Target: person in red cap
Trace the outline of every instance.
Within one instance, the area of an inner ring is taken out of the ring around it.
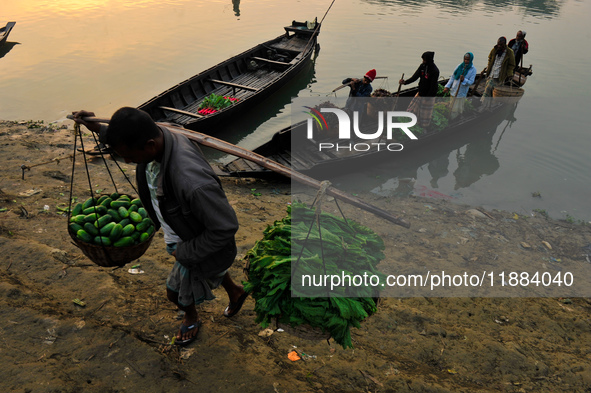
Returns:
[[[364,110],[361,107],[357,108],[357,105],[355,105],[356,100],[352,99],[355,97],[370,97],[373,90],[371,83],[376,77],[377,73],[375,69],[371,69],[366,73],[362,79],[354,78],[347,78],[342,81],[342,85],[349,85],[350,87],[349,99],[348,99],[346,104],[346,108],[353,110]]]
[[[373,90],[371,84],[375,78],[377,73],[375,69],[371,69],[366,73],[362,79],[354,78],[348,78],[342,81],[342,85],[349,85],[351,89],[350,92],[349,97],[370,97]]]

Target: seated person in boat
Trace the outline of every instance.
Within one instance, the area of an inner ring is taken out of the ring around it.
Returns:
[[[522,60],[524,54],[528,53],[529,47],[527,40],[525,40],[526,32],[522,30],[519,30],[516,35],[516,37],[510,40],[507,46],[512,49],[514,53],[515,59],[515,65],[519,65]]]
[[[474,83],[477,71],[473,64],[474,55],[470,52],[467,52],[464,56],[462,62],[455,69],[443,91],[445,93],[450,92],[450,96],[461,99],[453,99],[453,107],[451,111],[451,117],[454,118],[463,112],[465,100],[464,99],[467,95],[470,86]]]
[[[515,66],[515,57],[512,49],[507,46],[507,41],[505,37],[500,37],[495,45],[490,52],[488,57],[487,76],[487,80],[483,95],[483,97],[492,97],[492,93],[495,87],[503,85],[508,78],[512,78]]]
[[[406,85],[412,83],[419,79],[418,91],[414,98],[407,109],[410,112],[414,113],[418,118],[418,125],[421,127],[428,127],[431,121],[434,103],[438,88],[439,70],[434,61],[434,52],[427,51],[422,54],[422,62],[412,76],[408,80],[400,79],[399,84]]]

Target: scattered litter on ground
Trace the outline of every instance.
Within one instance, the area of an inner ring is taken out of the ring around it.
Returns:
[[[296,361],[301,360],[301,358],[298,354],[297,351],[293,350],[294,351],[289,352],[288,357],[288,359],[292,361]]]
[[[77,298],[75,299],[73,299],[72,302],[76,305],[81,307],[85,307],[86,305],[87,304],[83,301]]]
[[[24,197],[29,197],[40,193],[43,191],[40,189],[29,189],[31,190],[24,191],[19,193],[18,195]]]
[[[263,337],[267,337],[271,336],[274,332],[273,329],[267,328],[258,333],[258,336]]]

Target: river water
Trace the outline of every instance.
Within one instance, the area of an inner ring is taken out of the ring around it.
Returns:
[[[334,178],[333,182],[352,191],[367,189],[383,195],[399,195],[405,184],[410,184],[411,194],[441,195],[461,203],[510,210],[525,216],[534,210],[545,211],[554,217],[588,221],[591,217],[588,199],[591,188],[591,136],[587,122],[591,83],[584,75],[588,60],[590,2],[569,0],[458,1],[336,0],[324,21],[319,40],[321,48],[315,60],[314,69],[232,127],[217,132],[216,136],[252,149],[291,122],[291,97],[325,97],[346,77],[359,77],[374,67],[383,78],[375,81],[373,87],[395,90],[401,74],[412,75],[424,50],[436,51],[435,60],[443,76],[448,77],[467,51],[474,52],[477,70],[485,67],[487,55],[499,36],[513,37],[518,29],[526,30],[530,48],[523,65],[533,64],[533,74],[525,85],[526,93],[511,116],[489,130],[459,145],[454,141],[424,150],[414,158],[381,165],[370,173],[362,172]],[[120,106],[137,106],[166,89],[258,43],[280,35],[291,20],[322,19],[331,1],[254,0],[250,1],[160,0],[109,1],[105,0],[9,0],[2,3],[2,17],[17,22],[5,46],[0,49],[0,119],[62,121],[70,111],[85,108],[107,117]],[[213,153],[212,159],[228,160]],[[336,94],[347,96],[345,88]]]

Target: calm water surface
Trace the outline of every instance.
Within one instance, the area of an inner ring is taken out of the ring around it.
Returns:
[[[455,141],[428,149],[410,158],[389,162],[369,171],[333,179],[340,186],[351,190],[368,189],[383,195],[404,195],[410,189],[413,194],[438,192],[459,202],[526,213],[543,208],[555,217],[571,216],[578,220],[591,220],[591,208],[587,202],[591,193],[591,136],[587,122],[591,84],[586,76],[591,2],[546,0],[512,1],[454,1],[336,0],[325,21],[319,39],[321,48],[312,70],[298,78],[288,89],[229,129],[220,130],[219,137],[252,149],[291,122],[291,96],[325,97],[347,76],[361,76],[372,67],[388,79],[376,81],[373,87],[395,90],[402,72],[408,77],[416,69],[423,51],[432,50],[442,75],[448,77],[467,50],[473,52],[478,71],[486,66],[486,57],[499,36],[514,37],[516,30],[525,29],[530,47],[523,64],[533,64],[534,75],[526,82],[526,93],[511,116],[459,144]],[[2,4],[2,17],[17,22],[5,47],[0,50],[0,119],[62,121],[69,112],[85,107],[104,117],[123,105],[136,106],[177,83],[260,42],[278,36],[291,21],[321,18],[331,2],[264,0],[243,1],[165,0],[108,1],[104,0],[10,0]],[[543,198],[532,198],[531,192],[540,192]],[[213,159],[228,160],[214,153]]]

